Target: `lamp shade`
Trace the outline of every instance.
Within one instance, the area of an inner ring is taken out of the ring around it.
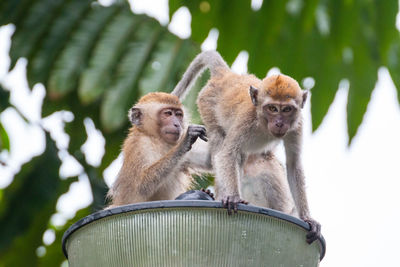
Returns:
[[[62,247],[71,267],[80,266],[240,266],[317,266],[325,253],[325,242],[322,237],[310,245],[306,243],[305,238],[309,226],[301,220],[274,210],[239,204],[238,214],[228,215],[220,202],[212,201],[191,200],[189,201],[158,201],[134,204],[100,211],[92,214],[82,219],[73,225],[64,233]]]

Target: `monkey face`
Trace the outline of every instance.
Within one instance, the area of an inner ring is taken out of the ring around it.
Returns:
[[[169,107],[168,108],[164,108],[159,112],[159,116],[160,135],[163,140],[169,144],[176,144],[180,137],[182,133],[183,129],[183,122],[184,114],[182,110],[183,109]]]
[[[297,110],[296,106],[290,104],[280,103],[269,103],[263,106],[263,112],[265,117],[267,121],[267,126],[270,133],[276,137],[281,138],[286,134],[293,124],[298,116],[297,114]]]

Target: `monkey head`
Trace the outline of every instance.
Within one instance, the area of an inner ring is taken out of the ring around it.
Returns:
[[[286,133],[292,129],[294,129],[298,122],[300,117],[299,115],[300,111],[303,107],[307,97],[307,91],[303,91],[295,80],[288,76],[280,74],[267,77],[263,80],[260,89],[250,86],[249,92],[253,105],[256,107],[258,118],[262,118],[262,122],[273,136],[280,138],[286,135]]]
[[[159,121],[159,129],[160,135],[164,141],[170,144],[176,144],[182,134],[183,130],[183,117],[184,117],[182,109],[174,107],[167,107],[160,110],[158,115]]]
[[[149,136],[154,136],[161,139],[167,143],[173,145],[178,142],[187,126],[184,116],[183,106],[178,97],[167,93],[159,92],[146,94],[129,111],[129,118],[134,127],[143,133]]]

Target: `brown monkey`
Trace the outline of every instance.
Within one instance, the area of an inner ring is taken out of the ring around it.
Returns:
[[[216,177],[216,196],[227,208],[230,215],[232,208],[237,211],[237,204],[243,202],[239,193],[239,187],[240,179],[243,175],[243,166],[248,154],[255,154],[272,149],[283,139],[286,155],[287,178],[299,217],[310,225],[310,231],[307,235],[307,241],[311,244],[320,234],[320,224],[311,218],[306,197],[304,177],[300,156],[302,143],[302,119],[301,110],[307,97],[307,92],[302,90],[295,80],[285,75],[276,75],[267,77],[261,80],[252,75],[239,75],[232,72],[219,54],[215,50],[202,53],[196,57],[172,93],[182,98],[199,73],[206,67],[210,69],[211,77],[207,84],[200,92],[197,101],[198,108],[209,135],[212,162]]]
[[[196,156],[196,151],[192,151],[192,154],[188,153],[192,148],[198,137],[207,142],[206,132],[204,126],[192,125],[187,126],[182,105],[177,97],[166,93],[157,92],[145,95],[129,110],[129,118],[133,126],[124,142],[122,151],[124,156],[123,164],[117,178],[107,196],[112,200],[110,207],[139,202],[148,201],[173,199],[189,189],[192,179],[187,167],[202,167],[207,168],[207,161],[201,162],[202,150]],[[191,162],[192,158],[197,162]]]

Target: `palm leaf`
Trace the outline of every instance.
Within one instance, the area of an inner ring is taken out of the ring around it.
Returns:
[[[154,47],[160,37],[161,29],[157,23],[149,23],[151,22],[142,24],[127,43],[127,50],[117,68],[114,80],[114,84],[107,91],[101,106],[101,118],[102,124],[106,130],[113,131],[122,127],[127,120],[127,111],[135,99],[139,96],[137,86],[138,81]]]
[[[55,63],[55,65],[50,77],[48,87],[48,91],[52,97],[60,97],[73,90],[77,87],[79,75],[86,67],[87,62],[91,55],[93,49],[102,31],[105,26],[121,7],[118,5],[114,5],[108,8],[103,7],[99,5],[92,5],[90,12],[80,21],[76,31],[72,35],[71,39]]]
[[[112,74],[123,54],[128,41],[133,32],[140,27],[140,22],[145,19],[143,17],[133,16],[127,9],[122,9],[106,26],[94,49],[93,54],[89,60],[88,68],[83,71],[78,90],[80,99],[85,103],[89,103],[99,98],[110,84],[112,79]]]

